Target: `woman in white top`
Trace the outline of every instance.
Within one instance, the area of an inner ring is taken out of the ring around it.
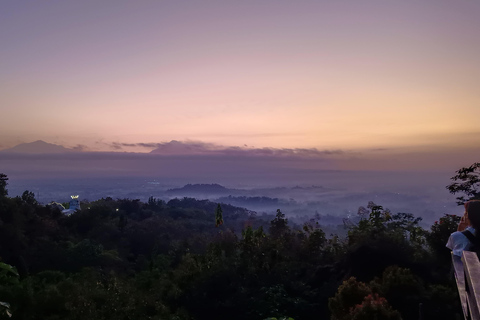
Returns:
[[[473,236],[476,236],[476,230],[480,230],[480,200],[472,200],[465,203],[465,213],[460,222],[457,232],[452,233],[447,242],[446,247],[452,250],[454,255],[461,256],[463,250],[469,250],[473,247],[471,242],[463,232],[469,231]]]

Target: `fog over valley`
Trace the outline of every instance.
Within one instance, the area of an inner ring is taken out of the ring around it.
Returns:
[[[33,191],[40,202],[47,203],[51,201],[66,202],[71,194],[78,194],[81,199],[92,201],[105,197],[139,199],[145,202],[150,196],[167,201],[174,198],[190,197],[235,205],[255,211],[259,214],[272,214],[279,208],[291,219],[301,221],[318,214],[323,217],[322,224],[341,224],[344,219],[356,219],[359,206],[366,206],[370,200],[395,212],[407,212],[423,218],[425,224],[430,224],[445,213],[461,214],[462,210],[455,203],[455,197],[445,189],[455,171],[445,170],[402,171],[384,170],[346,170],[332,169],[336,159],[326,156],[306,157],[293,154],[286,156],[273,151],[268,155],[255,156],[220,154],[172,155],[135,153],[69,152],[48,153],[34,152],[0,152],[1,170],[10,178],[8,187],[10,196],[21,195],[24,190]]]

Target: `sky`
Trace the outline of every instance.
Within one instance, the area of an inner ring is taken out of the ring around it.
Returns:
[[[411,155],[404,167],[414,159],[429,163],[447,158],[453,170],[478,160],[480,153],[480,2],[458,0],[390,1],[378,0],[310,1],[258,0],[227,1],[125,1],[121,0],[43,1],[16,0],[0,2],[0,150],[22,143],[40,140],[86,151],[126,151],[149,152],[154,149],[145,145],[177,141],[227,147],[288,149],[343,150],[350,154],[369,154],[364,158],[375,159],[369,167],[381,165],[383,159],[407,153]]]

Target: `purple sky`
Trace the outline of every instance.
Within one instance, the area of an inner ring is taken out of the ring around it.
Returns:
[[[211,145],[215,148],[288,149],[344,150],[340,169],[409,169],[434,165],[452,171],[478,160],[480,153],[480,93],[478,82],[480,75],[480,2],[432,0],[420,1],[138,1],[19,1],[0,3],[0,150],[39,139],[88,151],[128,151],[149,152],[153,149],[144,145],[178,141]]]

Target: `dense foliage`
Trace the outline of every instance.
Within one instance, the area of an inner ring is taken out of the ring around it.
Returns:
[[[305,222],[304,226],[292,226],[280,210],[268,221],[260,219],[246,209],[189,198],[171,200],[167,203],[151,197],[146,204],[138,200],[108,198],[82,204],[82,209],[68,216],[62,214],[56,206],[40,206],[32,193],[27,191],[20,197],[8,197],[5,175],[0,176],[0,318],[23,319],[265,319],[269,318],[318,319],[417,319],[421,308],[425,319],[453,319],[460,311],[445,244],[450,233],[454,231],[459,217],[446,215],[428,231],[418,226],[420,219],[406,213],[394,214],[373,203],[359,210],[361,222],[351,226],[345,239],[326,234],[314,219]]]
[[[455,194],[460,194],[462,195],[457,197],[457,204],[461,205],[465,203],[466,201],[474,199],[480,199],[480,162],[477,162],[468,167],[464,167],[456,171],[456,175],[450,179],[454,182],[446,187],[450,193]]]

